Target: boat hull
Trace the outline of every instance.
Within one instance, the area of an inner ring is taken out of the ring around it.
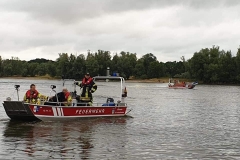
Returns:
[[[126,112],[127,106],[86,106],[82,107],[74,106],[67,107],[69,106],[55,106],[35,105],[29,105],[29,107],[34,115],[39,119],[43,121],[59,121],[74,120],[83,118],[102,117],[114,117],[125,116]]]
[[[168,87],[171,89],[189,89],[186,87]]]
[[[40,120],[34,115],[29,107],[29,105],[24,103],[20,101],[4,101],[3,105],[6,113],[8,117],[12,119],[12,120],[29,121],[35,121]]]
[[[185,87],[183,86],[169,86],[169,89],[192,89],[197,85],[190,85],[186,86]]]

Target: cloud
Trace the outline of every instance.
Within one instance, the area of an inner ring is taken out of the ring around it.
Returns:
[[[204,0],[185,0],[181,1],[177,0],[130,0],[126,1],[110,0],[87,0],[89,1],[81,0],[43,0],[39,1],[25,0],[17,1],[19,0],[2,0],[0,3],[0,33],[1,37],[0,42],[0,55],[7,58],[13,56],[17,56],[21,59],[31,59],[37,57],[56,59],[61,52],[76,53],[86,53],[89,48],[92,51],[97,51],[98,49],[107,50],[114,52],[127,51],[138,54],[138,56],[148,53],[152,53],[157,56],[160,61],[179,60],[182,55],[190,59],[193,53],[203,48],[218,45],[223,49],[235,52],[240,43],[239,37],[240,33],[239,28],[240,24],[239,20],[240,16],[239,8],[240,6],[240,1],[236,0],[214,0],[210,1]]]

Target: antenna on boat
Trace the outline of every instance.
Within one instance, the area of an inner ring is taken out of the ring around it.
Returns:
[[[18,102],[19,100],[19,91],[18,93],[20,86],[21,85],[15,85],[15,89],[17,90]]]
[[[74,85],[73,83],[74,87],[74,93],[75,99],[77,95],[76,86],[76,81],[74,79]]]
[[[63,81],[63,88],[65,83],[64,75],[61,76],[61,77]]]
[[[55,89],[57,87],[55,85],[51,85],[50,87],[55,94],[57,100],[57,104],[59,104],[58,96]]]

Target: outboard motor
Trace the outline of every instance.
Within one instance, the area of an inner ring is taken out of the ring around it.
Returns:
[[[126,86],[122,91],[122,97],[127,97],[127,91]]]
[[[190,89],[192,89],[199,83],[197,82],[193,82],[192,84],[188,85],[189,90]]]
[[[114,99],[112,98],[107,98],[107,102],[106,100],[107,103],[114,102]]]
[[[195,85],[199,84],[198,83],[197,81],[192,83]]]

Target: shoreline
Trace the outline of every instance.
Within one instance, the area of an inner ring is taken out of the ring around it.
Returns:
[[[164,78],[160,78],[146,79],[134,79],[124,80],[128,83],[168,83],[169,79],[170,78],[162,77]],[[0,77],[0,79],[18,79],[33,80],[61,80],[61,78],[55,78],[48,76],[43,76],[29,77],[13,76],[11,77]],[[190,80],[184,79],[178,79],[181,81],[188,81]]]
[[[126,80],[126,82],[131,83],[168,83],[168,80],[158,79],[128,79],[130,80]]]
[[[44,76],[29,77],[27,77],[13,76],[11,77],[0,77],[0,79],[18,79],[33,80],[58,80],[61,78],[56,78]]]
[[[161,78],[146,79],[132,79],[126,80],[126,82],[135,83],[169,83],[169,78],[165,77],[161,77]],[[180,81],[189,82],[193,82],[189,79],[179,78],[174,78],[172,79],[176,79]]]
[[[127,84],[128,83],[167,83],[169,82],[169,78],[165,77],[161,77],[163,78],[144,79],[131,79],[125,80]],[[32,80],[61,80],[61,78],[53,77],[55,78],[48,76],[41,76],[29,77],[13,76],[11,77],[0,77],[0,79],[15,79]],[[204,83],[200,82],[199,84],[210,85],[221,85],[225,86],[223,85],[235,86],[239,86],[240,84],[234,83],[218,83],[212,84]],[[189,79],[178,78],[174,78],[172,79],[176,79],[180,81],[189,82],[193,82],[193,80]]]

